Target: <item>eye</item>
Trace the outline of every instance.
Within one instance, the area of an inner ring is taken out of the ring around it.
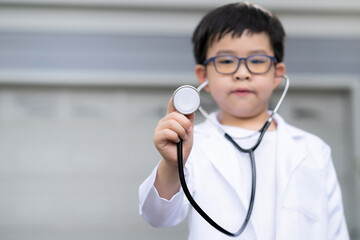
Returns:
[[[231,64],[235,61],[231,60],[222,60],[220,61],[219,62],[219,63],[224,64]]]
[[[251,60],[251,63],[256,64],[260,64],[266,62],[264,60],[254,59],[256,60]]]
[[[219,64],[227,65],[230,64],[232,64],[236,61],[232,58],[226,58],[223,57],[216,59],[216,63]]]
[[[266,57],[262,56],[255,56],[257,57],[252,57],[247,60],[252,64],[263,64],[268,62],[268,59]]]

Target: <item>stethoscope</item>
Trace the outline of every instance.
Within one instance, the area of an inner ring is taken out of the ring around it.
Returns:
[[[209,224],[219,231],[229,236],[236,237],[242,233],[246,227],[250,218],[254,205],[256,185],[256,167],[255,163],[254,152],[261,142],[266,131],[270,125],[275,114],[276,114],[286,95],[289,87],[290,81],[286,75],[282,77],[286,82],[283,92],[277,104],[267,120],[259,131],[260,134],[255,144],[249,148],[243,148],[236,143],[230,135],[226,133],[218,122],[212,119],[209,115],[200,105],[200,92],[208,83],[208,79],[197,88],[189,85],[182,86],[175,90],[173,97],[173,104],[176,110],[181,113],[186,115],[194,112],[199,109],[204,117],[214,124],[220,132],[227,139],[241,152],[249,154],[251,164],[252,176],[252,181],[250,201],[245,219],[242,225],[238,231],[234,233],[228,231],[222,227],[209,217],[194,200],[190,193],[185,180],[183,165],[183,148],[181,138],[177,146],[178,167],[180,182],[185,195],[192,206]]]

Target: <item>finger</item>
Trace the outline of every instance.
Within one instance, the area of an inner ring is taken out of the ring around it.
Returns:
[[[184,115],[176,111],[167,115],[163,120],[163,122],[165,122],[171,120],[176,120],[186,131],[187,132],[192,132],[193,126],[194,125],[195,113],[187,115]]]
[[[191,126],[191,122],[185,116],[178,114],[177,114],[179,118],[178,120],[176,117],[165,120],[160,123],[159,124],[159,130],[168,129],[176,133],[180,138],[185,139],[187,138],[187,133],[188,133],[187,129]],[[173,115],[177,116],[174,114],[173,114]]]
[[[158,132],[154,138],[155,141],[160,143],[160,145],[167,145],[169,141],[171,142],[178,143],[180,140],[178,134],[174,131],[170,129],[163,129],[159,132]]]

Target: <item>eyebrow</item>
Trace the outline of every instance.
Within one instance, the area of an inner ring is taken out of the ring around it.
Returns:
[[[226,55],[227,54],[234,55],[237,53],[235,51],[229,50],[218,50],[220,51],[216,52],[216,55]]]
[[[216,55],[225,55],[227,54],[232,55],[236,55],[236,52],[232,50],[218,50],[220,51],[216,52]],[[255,50],[248,52],[248,55],[259,54],[269,54],[264,50]]]
[[[250,54],[269,54],[264,50],[255,50],[250,52],[248,53]]]

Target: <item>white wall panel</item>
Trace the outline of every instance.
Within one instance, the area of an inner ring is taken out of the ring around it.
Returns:
[[[152,132],[158,118],[163,116],[170,92],[157,89],[150,90],[129,88],[52,88],[20,87],[2,87],[0,91],[0,174],[1,179],[0,184],[0,239],[77,239],[169,239],[170,232],[173,239],[184,239],[186,235],[185,223],[180,227],[162,231],[150,227],[138,216],[138,199],[137,194],[138,186],[160,159],[152,144]]]

